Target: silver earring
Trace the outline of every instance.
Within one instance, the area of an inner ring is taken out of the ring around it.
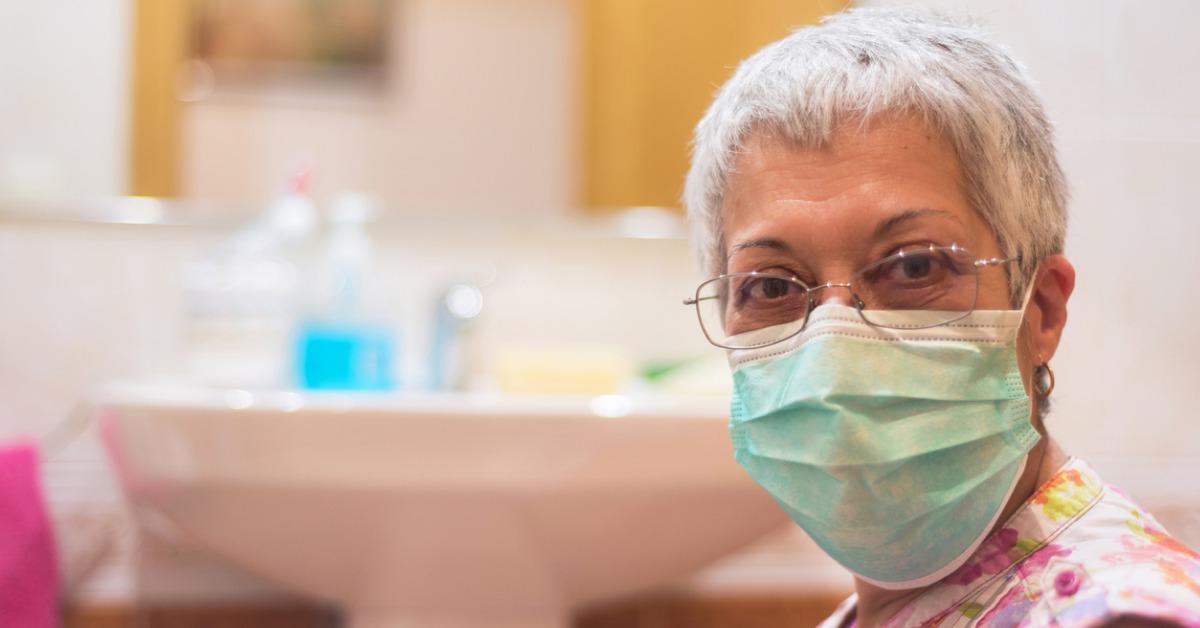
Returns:
[[[1033,382],[1034,388],[1040,398],[1046,398],[1051,394],[1055,387],[1055,375],[1048,363],[1044,363],[1035,368],[1033,375]]]

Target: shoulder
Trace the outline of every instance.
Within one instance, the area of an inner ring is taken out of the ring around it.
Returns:
[[[1054,560],[1040,576],[1025,583],[1025,598],[1030,600],[1027,625],[1047,625],[1119,628],[1133,626],[1200,626],[1200,563],[1183,564],[1166,557],[1161,563],[1130,563],[1098,569],[1063,560]]]
[[[1054,557],[1032,585],[1040,594],[1035,614],[1055,625],[1120,627],[1174,625],[1200,626],[1200,557],[1190,550],[1180,551],[1170,543],[1165,546],[1153,542],[1137,543],[1127,541],[1097,553],[1082,551],[1070,557]]]
[[[1200,626],[1200,554],[1168,534],[1154,518],[1113,487],[1106,487],[1100,499],[1068,525],[1060,528],[1057,537],[1016,566],[1011,585],[1019,588],[1029,610],[1029,625],[1062,625],[1090,627],[1179,625]]]

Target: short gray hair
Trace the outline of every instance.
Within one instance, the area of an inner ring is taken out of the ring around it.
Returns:
[[[748,57],[721,89],[695,131],[692,162],[683,193],[703,271],[715,275],[726,272],[721,208],[728,178],[747,140],[756,132],[771,131],[804,147],[826,147],[838,125],[851,118],[865,122],[885,114],[916,115],[954,147],[963,172],[968,199],[994,231],[1004,254],[1022,258],[1010,280],[1014,300],[1022,293],[1042,257],[1063,251],[1066,229],[1067,187],[1056,156],[1051,126],[1024,68],[974,26],[936,13],[909,9],[857,9],[826,18],[819,26],[802,28]]]

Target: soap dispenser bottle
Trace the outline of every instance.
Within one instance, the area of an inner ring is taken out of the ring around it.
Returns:
[[[395,374],[396,342],[393,326],[371,318],[368,307],[370,260],[370,244],[365,227],[374,212],[374,202],[369,197],[359,194],[345,194],[335,201],[330,216],[330,230],[321,249],[317,254],[309,280],[312,293],[297,332],[295,356],[298,387],[309,390],[377,391],[394,389],[397,385]]]

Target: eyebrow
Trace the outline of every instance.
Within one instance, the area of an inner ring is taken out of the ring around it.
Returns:
[[[781,240],[770,238],[760,238],[738,243],[731,248],[730,254],[744,249],[763,248],[775,250],[789,254],[792,250],[790,246]]]
[[[880,222],[875,229],[871,239],[878,239],[886,235],[891,231],[901,226],[905,223],[921,217],[932,215],[938,215],[948,217],[952,219],[957,220],[956,216],[950,212],[944,210],[929,208],[915,208],[902,211]]]

